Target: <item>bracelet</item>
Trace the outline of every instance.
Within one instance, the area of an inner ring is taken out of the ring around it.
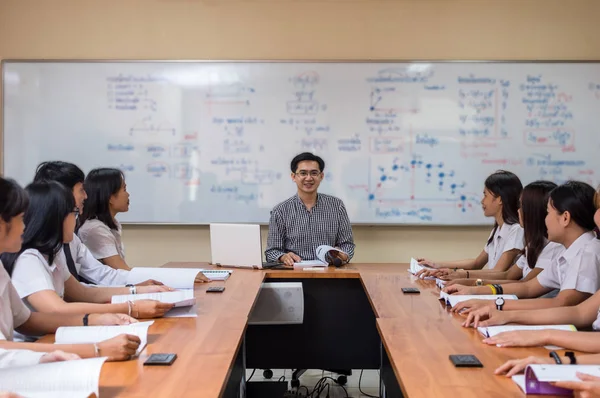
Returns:
[[[137,289],[135,285],[131,284],[127,284],[126,287],[128,287],[130,291],[130,294],[134,295],[137,294]]]
[[[94,350],[95,356],[96,357],[100,357],[100,350],[97,344],[98,343],[93,343]]]
[[[128,306],[128,316],[131,316],[133,303],[131,303],[133,302],[128,300],[127,302]]]
[[[468,269],[466,272],[467,278],[468,280],[470,278]]]
[[[493,296],[494,295],[498,294],[497,293],[495,286],[491,284],[487,284],[489,285],[485,285],[491,288]]]
[[[555,351],[551,351],[549,354],[549,357],[553,358],[557,365],[558,364],[562,364],[562,362],[560,358],[556,352]]]
[[[565,351],[565,356],[569,358],[570,360],[570,364],[572,365],[576,365],[577,363],[576,356],[575,358],[575,353],[571,351],[567,351],[566,353]]]
[[[134,318],[138,318],[139,316],[139,310],[137,310],[135,308],[135,304],[136,303],[132,302],[132,311],[134,311],[135,309],[135,313],[133,315]]]
[[[499,284],[494,284],[495,287],[497,291],[497,294],[501,295],[502,293],[503,295],[503,289],[501,285]]]
[[[89,315],[91,314],[85,314],[83,318],[83,326],[88,326],[89,319]]]

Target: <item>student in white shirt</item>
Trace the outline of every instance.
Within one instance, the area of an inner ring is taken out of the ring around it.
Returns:
[[[122,286],[127,284],[128,271],[112,268],[98,261],[90,252],[77,235],[73,235],[73,241],[64,245],[57,255],[56,262],[66,267],[76,279],[104,286]],[[80,168],[71,163],[59,161],[42,162],[37,168],[33,182],[48,181],[57,181],[72,191],[76,205],[82,214],[87,196],[84,186],[85,174]],[[161,285],[162,283],[153,280],[149,280],[136,285],[138,286],[153,285]],[[69,249],[75,270],[70,269],[65,249]]]
[[[147,293],[173,290],[165,286],[144,286],[127,288],[107,287],[88,287],[77,281],[64,266],[54,261],[63,244],[72,241],[78,210],[75,206],[73,195],[60,183],[52,181],[31,183],[26,189],[30,200],[30,204],[25,214],[26,227],[21,252],[14,254],[2,254],[2,260],[18,293],[30,309],[42,312],[75,313],[121,313],[131,315],[137,318],[145,318],[160,317],[174,305],[151,300],[142,300],[119,304],[109,304],[113,295],[124,294]]]
[[[25,335],[41,335],[55,332],[59,326],[83,326],[85,317],[90,325],[103,325],[126,324],[137,321],[127,315],[117,314],[84,314],[69,315],[50,313],[32,313],[23,303],[11,282],[3,266],[0,263],[0,349],[11,350],[15,349],[28,350],[44,353],[53,353],[58,346],[64,351],[76,354],[81,357],[107,356],[111,360],[124,360],[134,353],[141,342],[137,336],[123,335],[114,338],[97,344],[80,344],[62,345],[12,342],[13,329]],[[24,214],[29,202],[26,192],[13,181],[0,178],[0,253],[13,253],[20,251],[24,227]],[[20,358],[19,361],[29,361],[29,359]],[[9,355],[5,360],[12,361]],[[49,361],[53,356],[46,357]],[[61,354],[55,354],[56,359]]]
[[[594,218],[596,210],[594,202],[595,194],[594,189],[585,182],[570,181],[551,191],[546,219],[549,240],[563,245],[566,250],[553,260],[551,264],[535,278],[525,283],[500,285],[502,291],[497,293],[514,294],[525,300],[506,300],[502,307],[502,311],[497,311],[494,300],[470,300],[457,304],[453,310],[469,312],[465,326],[482,324],[482,320],[490,318],[485,324],[496,324],[501,319],[512,318],[513,310],[537,310],[527,312],[532,314],[529,322],[540,314],[544,308],[552,308],[552,313],[572,312],[572,308],[555,308],[573,306],[583,302],[598,291],[600,287],[600,242],[593,231],[595,227]],[[528,299],[541,296],[554,289],[561,289],[556,297],[548,298]],[[493,286],[484,286],[488,294],[493,293]],[[511,322],[517,322],[514,318]]]
[[[81,218],[81,224],[78,234],[82,241],[90,250],[96,259],[113,268],[118,269],[131,270],[125,260],[125,251],[121,236],[122,231],[121,226],[115,217],[119,213],[129,211],[129,195],[123,173],[119,169],[109,168],[99,168],[89,172],[85,180],[84,186],[89,196]]]
[[[531,280],[537,276],[540,272],[551,264],[552,259],[561,254],[564,249],[562,245],[547,240],[548,234],[545,219],[547,212],[547,205],[550,192],[558,186],[554,183],[549,181],[536,181],[524,187],[519,203],[519,221],[524,231],[525,248],[515,263],[507,271],[485,270],[475,271],[459,270],[446,273],[441,269],[436,276],[451,281],[446,284],[445,292],[449,292],[449,286],[454,286],[452,292],[465,295],[484,293],[490,293],[487,288],[479,289],[475,288],[476,285],[512,283]]]
[[[487,178],[484,184],[483,198],[481,202],[485,217],[494,217],[495,225],[483,250],[475,259],[447,262],[435,262],[421,258],[418,263],[434,268],[465,269],[463,270],[480,269],[487,264],[489,269],[505,271],[512,265],[524,246],[523,239],[523,230],[518,221],[518,201],[523,188],[520,180],[516,175],[508,171],[501,170],[494,173]]]

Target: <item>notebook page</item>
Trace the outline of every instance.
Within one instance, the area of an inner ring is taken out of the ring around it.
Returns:
[[[148,329],[155,321],[148,321],[125,325],[67,327],[61,327],[57,329],[55,336],[55,342],[58,344],[75,344],[96,343],[107,340],[122,334],[136,335],[142,341],[135,354],[139,354],[147,344]]]
[[[332,250],[348,255],[347,253],[340,249],[327,245],[321,245],[316,248],[316,255],[317,259],[326,264],[328,263],[326,257],[327,253]]]
[[[518,386],[523,392],[526,392],[525,375],[523,374],[518,374],[520,375],[516,375],[512,376],[512,379]]]
[[[177,290],[179,291],[137,294],[133,295],[116,295],[112,296],[111,303],[115,304],[124,303],[128,301],[147,300],[156,300],[165,303],[174,303],[176,307],[190,306],[196,303],[193,290]]]
[[[58,362],[15,368],[0,369],[0,384],[3,390],[10,391],[27,397],[38,396],[48,397],[53,393],[61,397],[88,397],[91,393],[99,394],[99,379],[102,366],[107,358],[92,358],[69,361]]]
[[[323,267],[327,266],[327,264],[319,260],[304,260],[306,261],[302,261],[294,263],[294,267]]]
[[[528,367],[534,371],[535,375],[540,382],[565,381],[581,381],[576,375],[577,372],[589,374],[600,378],[600,366],[596,365],[570,365],[566,366],[562,365],[528,365]]]
[[[174,268],[133,267],[129,272],[127,280],[129,284],[137,284],[145,281],[149,279],[153,279],[161,282],[167,286],[178,289],[193,289],[195,280],[198,273],[202,272],[202,269]]]

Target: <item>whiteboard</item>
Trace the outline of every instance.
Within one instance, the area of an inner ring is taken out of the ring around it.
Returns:
[[[48,159],[74,162],[86,171],[99,166],[118,167],[124,171],[131,196],[130,212],[119,216],[123,222],[201,224],[213,222],[268,222],[270,209],[296,192],[288,164],[297,153],[310,150],[326,159],[325,178],[319,191],[340,197],[345,203],[352,223],[464,225],[491,224],[483,215],[480,206],[484,179],[496,169],[507,169],[519,175],[524,184],[540,178],[560,183],[572,178],[597,184],[596,170],[600,170],[600,63],[376,62],[38,62],[8,61],[3,64],[4,173],[24,184],[30,182],[37,164]]]

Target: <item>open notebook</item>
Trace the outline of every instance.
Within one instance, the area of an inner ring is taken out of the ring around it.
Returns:
[[[201,273],[211,280],[226,280],[231,274],[232,270],[208,270],[196,268],[163,268],[141,267],[135,267],[128,273],[127,282],[130,284],[137,284],[145,281],[149,279],[153,279],[161,282],[165,285],[177,289],[193,289],[197,275]]]
[[[60,344],[75,344],[98,343],[102,341],[107,340],[122,334],[136,335],[140,338],[141,342],[136,353],[137,355],[143,350],[147,343],[148,329],[155,321],[148,321],[146,322],[140,322],[127,325],[101,326],[91,326],[61,327],[58,328],[55,335],[55,343]]]
[[[600,378],[600,366],[596,365],[528,365],[524,375],[516,375],[512,377],[513,381],[527,394],[546,395],[564,395],[571,396],[573,391],[553,386],[550,382],[565,381],[581,381],[576,375],[577,372],[589,374]]]
[[[460,302],[469,300],[473,299],[478,300],[494,300],[499,297],[503,297],[506,300],[512,299],[516,300],[519,298],[515,295],[451,295],[441,291],[440,294],[440,300],[444,300],[447,306],[451,306],[453,307]]]
[[[578,331],[574,325],[503,325],[501,326],[478,327],[478,331],[485,337],[493,337],[503,332],[527,330],[546,330],[551,329],[555,330],[572,331]],[[562,347],[558,347],[553,345],[544,347],[550,350],[555,350],[562,349]]]
[[[12,392],[28,398],[87,398],[92,394],[99,395],[99,379],[102,366],[107,358],[92,358],[70,361],[49,363],[23,367],[0,369],[0,390]]]
[[[112,296],[111,303],[115,304],[126,303],[127,301],[148,300],[155,300],[166,303],[172,303],[176,306],[166,313],[163,317],[197,317],[196,297],[195,298],[193,289],[188,289],[169,292],[148,293],[131,295],[116,295]]]
[[[408,268],[408,272],[414,275],[418,273],[419,271],[424,270],[434,270],[434,268],[429,267],[420,265],[416,259],[412,258],[411,257],[410,263],[410,267]],[[429,280],[434,280],[437,278],[433,276],[428,276],[430,277],[421,277],[422,279]]]

